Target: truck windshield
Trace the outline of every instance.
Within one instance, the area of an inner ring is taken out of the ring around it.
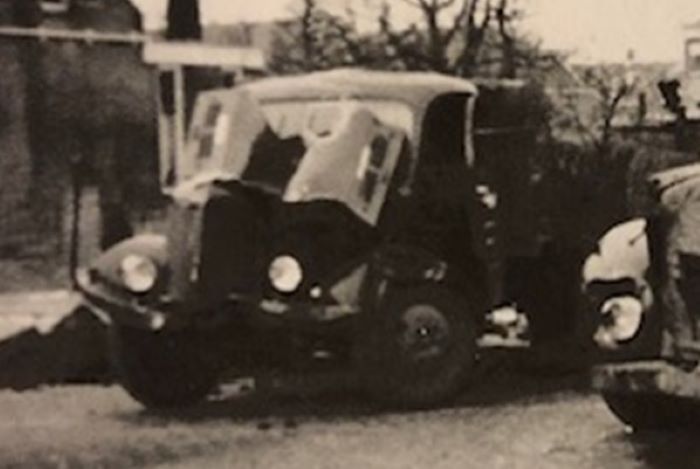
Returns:
[[[390,178],[402,150],[409,150],[404,141],[413,130],[413,113],[404,103],[378,100],[281,101],[259,104],[249,96],[243,95],[233,99],[219,99],[215,96],[208,96],[199,103],[190,132],[188,160],[195,162],[188,179],[211,178],[234,180],[276,194],[286,202],[299,202],[321,199],[341,201],[370,223],[375,221]]]

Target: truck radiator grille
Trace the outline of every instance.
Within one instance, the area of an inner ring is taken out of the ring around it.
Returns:
[[[171,207],[169,215],[168,245],[170,269],[169,294],[174,301],[185,301],[191,298],[193,287],[197,280],[198,265],[200,245],[202,212],[201,207],[191,206],[181,206],[176,204]]]

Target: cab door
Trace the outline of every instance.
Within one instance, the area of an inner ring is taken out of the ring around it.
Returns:
[[[533,176],[532,159],[537,151],[536,140],[536,129],[532,123],[536,118],[528,116],[526,103],[520,103],[522,90],[516,87],[495,86],[481,87],[475,110],[473,131],[477,197],[489,211],[488,217],[489,237],[497,238],[490,244],[499,245],[500,256],[527,256],[537,252],[536,231],[537,218],[533,201]]]

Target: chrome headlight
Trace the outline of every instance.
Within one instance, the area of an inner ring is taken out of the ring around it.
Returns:
[[[120,267],[120,276],[125,286],[134,293],[145,293],[151,290],[155,285],[158,274],[158,269],[155,263],[147,257],[139,255],[128,255],[121,260]]]
[[[271,263],[268,272],[269,280],[274,288],[283,293],[292,293],[299,287],[303,279],[303,273],[301,265],[294,257],[288,255],[284,255],[275,258]]]
[[[596,335],[596,341],[602,346],[613,347],[622,342],[628,341],[634,338],[641,329],[644,311],[644,307],[641,300],[634,296],[628,295],[615,297],[609,299],[603,303],[600,312],[607,320],[601,327]]]

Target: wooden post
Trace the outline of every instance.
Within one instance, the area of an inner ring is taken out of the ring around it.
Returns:
[[[158,140],[160,185],[163,190],[174,185],[178,177],[177,170],[177,163],[175,159],[174,114],[174,93],[173,84],[174,70],[170,67],[165,67],[157,69],[157,81],[156,79],[157,92],[155,98],[157,102],[158,122]]]
[[[78,154],[73,157],[70,162],[71,170],[71,217],[69,263],[69,271],[71,283],[74,290],[77,286],[77,270],[79,266],[81,211],[82,188],[83,184],[82,179],[82,171],[83,155]]]

